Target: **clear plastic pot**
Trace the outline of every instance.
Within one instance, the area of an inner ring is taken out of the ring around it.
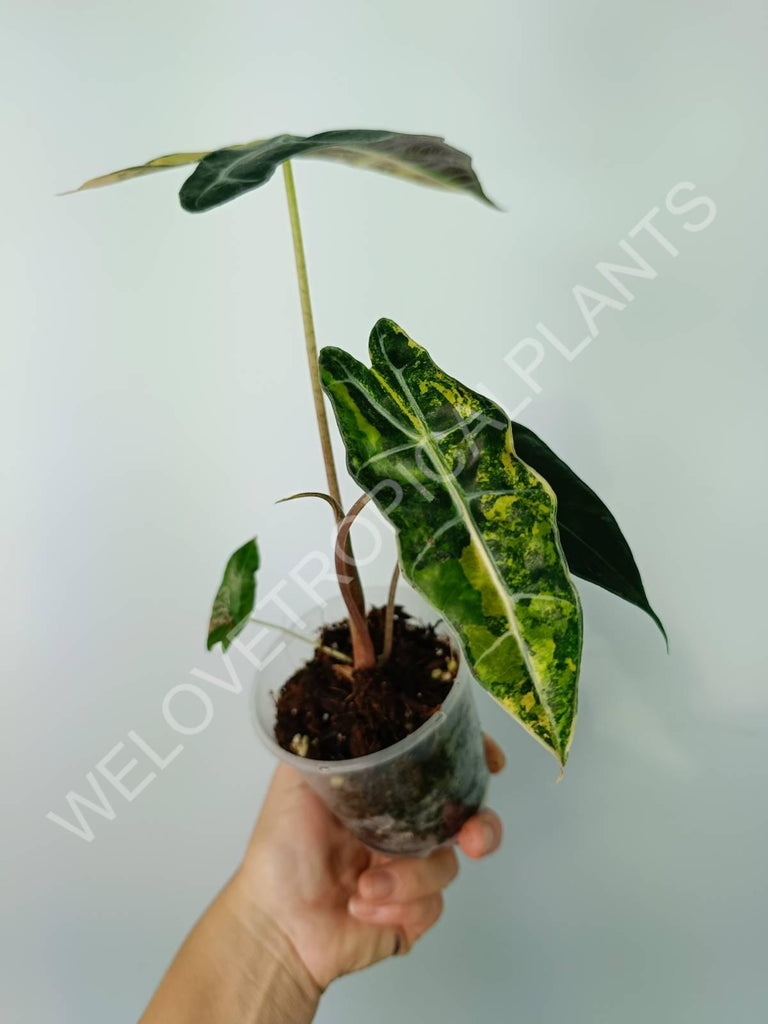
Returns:
[[[276,696],[285,681],[313,655],[305,641],[287,638],[285,649],[260,672],[255,685],[255,727],[263,742],[279,759],[294,766],[345,826],[369,848],[392,855],[425,855],[436,847],[452,840],[466,820],[482,806],[488,782],[482,734],[474,699],[474,682],[462,659],[455,681],[440,710],[407,737],[381,751],[361,757],[338,761],[320,761],[295,755],[279,746],[275,738]],[[336,622],[348,617],[341,598],[302,616],[308,625],[307,634],[314,638],[322,624]],[[433,621],[438,617],[419,596],[409,592],[406,608],[424,622]],[[372,604],[380,605],[386,602],[386,592],[372,589]]]

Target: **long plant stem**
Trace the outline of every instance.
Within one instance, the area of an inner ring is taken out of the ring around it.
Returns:
[[[341,506],[341,499],[319,371],[316,341],[303,241],[291,161],[284,161],[283,171],[291,228],[307,355],[315,410],[329,493],[336,503]]]
[[[358,514],[370,499],[370,495],[364,493],[354,504],[340,525],[335,548],[335,561],[337,577],[342,595],[348,610],[353,651],[353,660],[355,669],[370,669],[376,665],[376,657],[366,618],[365,609],[358,606],[352,587],[352,579],[347,568],[349,531]]]
[[[293,173],[290,161],[284,161],[283,172],[292,236],[305,339],[305,344],[315,411],[329,494],[332,504],[337,510],[342,508],[342,504],[320,376],[314,322],[312,311],[304,247]],[[347,574],[350,578],[351,594],[363,619],[365,615],[365,602],[361,583],[350,539],[347,543]]]
[[[349,572],[349,579],[352,595],[363,616],[365,613],[365,601],[361,583],[352,548],[350,537],[348,535],[346,545],[346,562]],[[341,526],[345,516],[343,509],[330,495],[320,492],[301,492],[279,500],[277,504],[305,497],[312,497],[319,498],[327,502],[333,510],[337,529]]]

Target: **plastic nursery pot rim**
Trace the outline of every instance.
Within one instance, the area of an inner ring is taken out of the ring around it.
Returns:
[[[462,659],[449,692],[439,709],[417,729],[402,739],[379,751],[359,757],[340,760],[319,760],[296,755],[280,746],[274,737],[265,727],[257,707],[262,688],[265,684],[261,679],[257,679],[251,704],[254,723],[257,733],[264,744],[278,759],[293,766],[303,773],[335,774],[339,775],[352,773],[381,765],[395,759],[425,739],[438,728],[470,683],[470,676]]]

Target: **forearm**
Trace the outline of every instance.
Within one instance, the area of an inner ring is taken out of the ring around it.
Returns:
[[[208,909],[188,937],[168,970],[139,1024],[300,1024],[309,1024],[317,1008],[319,989],[288,939],[269,917],[250,908],[246,916],[229,884]]]

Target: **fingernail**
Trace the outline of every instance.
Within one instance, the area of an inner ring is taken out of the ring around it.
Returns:
[[[384,870],[374,870],[362,876],[359,883],[359,889],[360,893],[364,898],[374,900],[382,900],[387,898],[393,893],[395,886],[395,878],[391,871]]]
[[[485,852],[489,852],[494,847],[496,840],[496,832],[492,825],[487,821],[482,821],[483,848]]]

